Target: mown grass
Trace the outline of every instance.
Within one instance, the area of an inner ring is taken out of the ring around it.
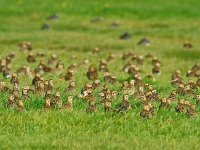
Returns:
[[[179,68],[184,74],[194,63],[199,62],[200,56],[199,35],[200,31],[199,26],[199,12],[200,2],[193,0],[177,0],[164,2],[160,0],[150,0],[146,1],[134,0],[118,0],[84,1],[78,0],[74,1],[70,0],[65,1],[59,0],[55,1],[51,0],[47,1],[33,0],[0,0],[0,57],[2,58],[12,51],[16,52],[17,56],[11,68],[15,70],[24,64],[28,64],[25,60],[27,54],[19,51],[17,44],[21,41],[28,41],[32,42],[35,52],[40,51],[44,51],[48,56],[52,53],[56,53],[60,59],[64,60],[66,67],[75,62],[79,62],[88,57],[91,62],[96,63],[110,52],[114,52],[118,58],[109,64],[109,68],[114,75],[118,75],[118,79],[121,81],[127,78],[127,74],[120,71],[123,62],[120,60],[120,56],[123,51],[127,51],[131,49],[140,54],[153,53],[162,61],[162,74],[155,77],[157,81],[152,83],[154,88],[158,90],[161,96],[167,96],[172,89],[170,82],[171,73]],[[43,101],[42,97],[32,96],[25,104],[27,112],[18,112],[6,108],[7,94],[1,94],[0,105],[0,148],[3,149],[200,149],[200,117],[190,118],[183,114],[177,114],[173,109],[169,110],[158,110],[155,116],[150,120],[140,118],[139,114],[141,107],[134,98],[132,99],[133,109],[129,112],[123,115],[118,115],[110,113],[104,113],[100,107],[98,114],[87,114],[85,111],[86,105],[76,99],[74,101],[74,110],[70,112],[65,111],[53,110],[46,112],[42,111]],[[78,85],[76,93],[64,93],[64,88],[68,85],[54,75],[45,75],[46,78],[54,78],[57,89],[62,92],[64,102],[67,95],[73,95],[77,94],[86,78],[84,74],[87,68],[81,69],[75,76]],[[150,38],[152,45],[148,47],[136,46],[137,41],[144,37]],[[126,42],[117,38],[125,31],[132,33],[132,38]],[[90,51],[94,47],[98,46],[104,51],[98,56],[93,56]],[[90,24],[90,20],[99,16],[104,17],[104,21],[99,23]],[[192,49],[183,49],[182,44],[186,41],[191,41],[194,46]],[[59,20],[46,20],[46,17],[56,12],[59,16]],[[109,25],[117,19],[122,25],[117,28],[110,28]],[[23,85],[30,85],[31,79],[22,77],[20,80]],[[151,73],[151,69],[149,63],[145,62],[144,70],[145,74]],[[40,30],[41,25],[45,23],[50,24],[51,28],[47,31]],[[71,60],[70,55],[78,55],[78,60]],[[33,67],[37,66],[37,63],[30,65]],[[119,87],[111,86],[114,90]],[[187,98],[192,101],[191,97]],[[120,101],[121,97],[117,99]]]

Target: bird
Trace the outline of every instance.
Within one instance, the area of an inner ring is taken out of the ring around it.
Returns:
[[[181,113],[185,113],[187,109],[186,105],[186,101],[184,100],[180,100],[178,104],[175,109],[177,111],[175,112]]]
[[[88,59],[84,59],[78,66],[80,67],[84,67],[88,65],[89,64],[89,60]]]
[[[149,106],[145,105],[144,107],[143,105],[143,109],[141,113],[140,111],[140,116],[144,118],[148,118],[152,117],[150,113],[150,109]]]
[[[19,87],[19,83],[14,83],[13,85],[12,94],[15,90],[18,94],[20,90]]]
[[[104,81],[111,84],[115,84],[117,81],[117,80],[116,76],[113,76],[111,75],[107,72],[105,72],[104,75]]]
[[[119,39],[123,40],[127,40],[131,38],[131,34],[128,32],[123,33],[122,35],[120,35]]]
[[[72,103],[73,97],[72,96],[68,96],[67,99],[67,101],[65,105],[65,109],[68,110],[72,110],[73,108],[73,101]]]
[[[144,64],[144,56],[140,55],[135,58],[135,59],[137,63],[137,64],[142,65]]]
[[[197,72],[194,70],[188,70],[186,76],[189,77],[196,77],[197,76]]]
[[[63,102],[62,104],[62,99],[60,98],[59,100],[58,98],[54,107],[59,109],[62,108]],[[51,106],[51,103],[50,104]]]
[[[196,101],[196,104],[199,105],[200,103],[200,95],[196,95],[195,97]]]
[[[177,97],[177,95],[176,90],[172,90],[169,96],[168,95],[168,99],[171,99],[171,101],[175,101]]]
[[[3,77],[6,79],[11,78],[12,75],[10,74],[12,74],[10,70],[11,69],[6,68],[3,68],[2,71],[3,73]]]
[[[71,70],[73,70],[77,68],[78,67],[77,63],[73,63],[66,69]]]
[[[25,111],[26,109],[25,108],[22,100],[18,100],[17,104],[17,108],[15,108],[19,111]]]
[[[106,58],[106,62],[109,62],[115,58],[117,56],[113,53],[109,53],[108,57]]]
[[[8,56],[4,59],[6,60],[6,64],[9,65],[11,64],[12,60],[13,59],[9,56]]]
[[[150,40],[146,38],[142,38],[137,44],[137,45],[141,45],[148,46],[150,45]]]
[[[23,99],[27,99],[29,97],[29,93],[31,90],[29,86],[24,86],[26,87],[23,87],[22,91],[22,95]]]
[[[17,72],[17,76],[21,76],[22,75],[31,77],[32,75],[32,73],[30,67],[29,67],[25,65],[23,65],[23,66],[18,69],[17,68],[16,74]]]
[[[113,22],[108,26],[112,27],[116,27],[115,28],[120,26],[120,22],[119,21],[115,21]]]
[[[66,91],[73,91],[74,90],[76,86],[75,81],[71,81],[66,89]]]
[[[60,92],[56,92],[55,97],[54,95],[53,99],[50,104],[55,108],[61,109],[60,108],[62,107],[62,101]]]
[[[15,97],[12,95],[8,98],[7,105],[9,107],[15,107],[16,105]]]
[[[99,70],[99,71],[106,72],[108,72],[107,61],[103,59],[101,61],[100,59]]]
[[[122,87],[121,87],[123,94],[134,95],[135,91],[135,80],[131,80],[128,82],[129,81],[124,81]]]
[[[162,98],[160,102],[160,107],[159,105],[160,110],[162,108],[169,108],[171,104],[171,99],[167,98]]]
[[[106,101],[103,102],[104,111],[107,112],[113,110],[112,105],[112,103],[111,102],[106,100]]]
[[[190,42],[186,41],[188,42],[183,43],[183,47],[186,48],[192,48],[193,46]]]
[[[190,117],[196,116],[197,115],[196,110],[196,109],[195,105],[190,105],[187,110],[186,114]]]
[[[40,51],[36,53],[36,56],[39,57],[45,57],[46,55],[44,52]]]
[[[36,58],[34,54],[33,53],[29,53],[27,57],[27,62],[32,63],[36,62]]]
[[[46,88],[51,91],[53,91],[55,86],[54,85],[53,80],[51,79],[47,81],[49,82],[48,83]]]
[[[118,110],[119,112],[123,112],[131,109],[131,104],[129,100],[129,96],[128,95],[124,95],[123,98],[122,103],[121,101],[120,106]]]
[[[36,73],[35,76],[32,81],[32,85],[36,86],[37,82],[38,82],[42,80],[40,74],[38,73]]]
[[[101,51],[100,48],[96,47],[92,49],[92,53],[95,54],[101,53],[99,52]]]
[[[56,64],[57,60],[57,55],[56,54],[52,54],[48,61],[48,65],[51,65]]]
[[[97,23],[105,21],[104,20],[104,18],[102,17],[97,17],[90,20],[91,23]]]
[[[8,92],[10,89],[9,88],[4,81],[0,81],[0,92]]]
[[[72,79],[74,75],[74,71],[70,69],[69,69],[65,75],[64,79],[66,80],[64,81],[68,81],[72,80]]]
[[[45,86],[44,81],[38,81],[35,86],[35,92],[41,95],[43,95],[45,92]]]
[[[17,102],[19,99],[20,98],[19,93],[18,91],[12,91],[12,93],[10,93],[14,96],[14,100]]]
[[[160,63],[156,63],[153,67],[152,72],[154,74],[160,74],[161,73],[160,69],[161,65]]]
[[[55,13],[50,15],[45,19],[50,20],[55,20],[59,19],[59,15]]]
[[[52,91],[50,90],[46,90],[45,95],[45,97],[43,98],[47,99],[51,99],[52,95]]]
[[[49,30],[50,29],[50,25],[47,23],[46,23],[41,26],[41,30]]]
[[[154,114],[154,108],[153,108],[151,103],[150,102],[146,103],[144,106],[143,104],[143,108],[140,114],[141,117],[146,118],[152,118]]]
[[[10,78],[10,83],[19,83],[19,81],[18,77],[16,73],[12,73],[11,80]]]
[[[200,78],[199,76],[196,82],[196,86],[199,87],[200,87]]]
[[[98,72],[96,67],[92,64],[93,65],[90,65],[88,70],[86,74],[87,78],[90,80],[96,80],[98,77]]]
[[[48,98],[45,99],[44,108],[45,110],[49,110],[51,107],[51,100]]]
[[[7,55],[7,56],[11,58],[12,59],[16,57],[16,53],[14,52],[12,52]]]
[[[155,56],[153,54],[149,52],[149,54],[148,52],[145,56],[145,58],[150,58],[151,59]]]
[[[22,50],[26,50],[30,51],[34,48],[32,48],[32,44],[30,42],[22,41],[24,42],[20,42],[18,45]]]
[[[100,80],[96,79],[98,80],[94,80],[92,84],[92,88],[95,89],[99,87],[101,83]]]
[[[93,113],[97,112],[97,109],[94,102],[92,101],[90,101],[88,106],[86,110],[87,113]]]
[[[64,63],[62,61],[58,61],[56,65],[56,69],[59,70],[63,70],[64,68]]]
[[[151,62],[154,67],[157,63],[160,64],[161,64],[161,62],[157,57],[153,57]]]
[[[180,87],[178,86],[183,85],[182,79],[176,78],[177,79],[174,79],[171,81],[171,85],[175,87]]]

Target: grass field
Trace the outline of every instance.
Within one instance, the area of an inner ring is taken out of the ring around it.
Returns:
[[[27,53],[20,50],[17,44],[22,41],[28,41],[32,43],[33,47],[33,53],[42,51],[49,56],[53,53],[57,54],[59,59],[64,61],[66,67],[73,63],[83,61],[86,57],[92,63],[98,65],[100,59],[107,57],[110,52],[115,53],[117,58],[111,61],[108,67],[111,73],[117,76],[118,80],[123,81],[129,76],[120,70],[124,62],[120,60],[121,53],[132,50],[142,55],[144,55],[150,52],[158,57],[162,63],[161,72],[163,73],[159,76],[155,76],[157,82],[151,83],[161,96],[167,96],[173,88],[170,84],[171,74],[177,69],[181,69],[183,76],[196,63],[200,63],[200,30],[199,26],[200,22],[199,17],[200,2],[196,0],[173,0],[168,1],[154,0],[89,0],[85,1],[81,0],[51,0],[47,1],[35,0],[0,0],[0,59],[4,58],[8,54],[13,51],[17,54],[12,65],[12,69],[15,70],[25,64],[33,68],[37,66],[39,61],[36,63],[30,64],[26,62]],[[158,110],[155,116],[151,119],[142,119],[139,115],[142,107],[137,107],[137,102],[133,99],[132,101],[133,109],[123,115],[104,112],[101,107],[96,114],[87,114],[85,110],[87,105],[74,98],[74,110],[69,112],[56,110],[51,110],[46,112],[42,111],[43,103],[44,100],[38,96],[33,96],[25,102],[26,112],[17,112],[11,109],[6,108],[6,102],[9,95],[5,93],[0,93],[0,149],[192,149],[200,149],[200,119],[199,115],[193,118],[189,118],[184,114],[175,113],[174,109],[168,110]],[[52,78],[57,88],[56,90],[61,92],[64,102],[67,95],[75,95],[79,93],[83,84],[87,79],[84,73],[88,70],[88,66],[79,70],[75,75],[75,80],[77,83],[77,90],[72,93],[65,93],[64,89],[68,84],[59,79],[57,74],[45,74],[44,77],[49,79]],[[150,39],[151,45],[147,47],[143,46],[138,46],[137,43],[143,37]],[[20,77],[20,81],[21,85],[31,85],[31,79],[27,77]],[[129,32],[132,36],[130,40],[120,40],[119,36],[125,32]],[[143,67],[144,74],[151,74],[151,68],[147,61]],[[97,46],[103,51],[98,55],[93,55],[90,50]],[[59,15],[58,20],[48,20],[45,18],[54,13]],[[183,43],[187,41],[192,42],[193,48],[189,49],[183,48]],[[104,17],[103,22],[92,23],[89,21],[97,17]],[[121,26],[114,28],[108,26],[115,21],[119,21]],[[41,30],[41,26],[47,22],[50,26],[49,30]],[[11,87],[9,83],[9,79],[6,80],[1,75],[0,79],[4,80]],[[192,102],[195,101],[190,97],[184,97]],[[119,85],[110,87],[114,89],[119,89]],[[71,55],[77,56],[77,59],[71,59]],[[123,98],[118,96],[117,100],[118,102]],[[199,112],[200,108],[198,105],[197,109]],[[99,77],[102,81],[103,76]],[[183,78],[187,81],[186,77]]]

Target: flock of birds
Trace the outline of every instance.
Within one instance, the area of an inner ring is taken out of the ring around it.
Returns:
[[[174,110],[180,113],[185,113],[189,116],[196,116],[197,113],[196,106],[200,105],[200,97],[199,93],[200,83],[200,64],[195,64],[187,73],[186,77],[194,77],[193,79],[189,78],[188,83],[184,83],[182,74],[180,70],[176,70],[172,75],[171,79],[171,83],[174,88],[169,96],[165,97],[161,97],[151,84],[145,82],[144,78],[154,81],[155,80],[154,75],[159,75],[161,72],[161,61],[155,56],[150,53],[144,56],[136,54],[133,51],[125,52],[120,57],[124,64],[123,65],[121,71],[128,74],[129,78],[127,80],[121,81],[109,71],[109,63],[114,59],[116,59],[114,54],[110,53],[105,59],[101,59],[98,64],[91,64],[89,59],[84,59],[83,62],[77,63],[73,63],[66,68],[62,60],[58,59],[57,54],[52,54],[46,63],[43,61],[38,62],[37,57],[47,59],[46,53],[41,52],[33,53],[32,43],[28,42],[21,42],[18,46],[27,55],[26,60],[30,64],[35,63],[39,63],[35,69],[28,65],[24,65],[15,71],[11,68],[13,60],[17,55],[13,52],[11,53],[4,58],[0,59],[0,72],[2,73],[5,80],[10,80],[11,89],[4,80],[0,80],[0,93],[8,93],[9,95],[6,106],[20,111],[25,111],[26,109],[24,105],[32,95],[40,95],[44,100],[44,110],[57,109],[61,109],[72,110],[74,107],[73,102],[78,99],[87,104],[86,112],[90,113],[94,113],[98,111],[98,106],[101,106],[106,112],[109,111],[116,113],[124,113],[133,108],[132,100],[136,100],[141,104],[142,108],[140,116],[145,118],[149,118],[153,117],[156,111],[154,103],[159,104],[159,109],[169,109],[174,108]],[[68,95],[65,103],[61,96],[62,92],[59,92],[54,84],[53,79],[45,79],[43,75],[48,74],[57,75],[56,72],[62,72],[57,77],[65,80],[68,85],[65,90]],[[76,81],[74,75],[82,67],[86,67],[85,75],[87,78],[82,86],[79,94],[75,95],[72,91],[77,91]],[[142,77],[143,70],[141,68],[145,60],[151,61],[152,67],[152,73]],[[31,85],[27,86],[22,85],[19,78],[24,76],[31,78]],[[124,32],[118,39],[125,40],[130,39],[132,35],[128,32]],[[150,41],[146,38],[142,38],[137,44],[146,46],[150,45]],[[196,104],[195,104],[188,100],[180,98],[180,96],[187,96],[187,95],[191,96],[196,100]],[[54,14],[47,17],[47,20],[55,20],[59,18],[58,14]],[[96,23],[104,21],[102,17],[91,19],[91,23]],[[94,55],[101,53],[101,49],[97,47],[91,50]],[[119,90],[114,90],[108,85],[116,86],[117,83],[121,84]],[[50,29],[50,25],[46,23],[41,26],[42,30]],[[185,42],[182,47],[188,48],[192,48],[192,44],[188,42]],[[117,106],[113,106],[116,100],[116,99],[122,96],[121,102]],[[111,24],[112,27],[117,27],[121,24],[116,21]],[[103,75],[103,80],[100,79],[100,74]],[[72,56],[74,59],[76,56]]]
[[[57,20],[60,18],[58,14],[54,13],[55,14],[50,15],[46,18],[47,22],[41,25],[40,29],[43,30],[50,30],[51,28],[51,26],[50,21]],[[120,40],[127,40],[131,39],[132,35],[130,32],[126,32],[122,33],[119,37]],[[99,23],[104,22],[105,19],[102,17],[97,17],[92,19],[91,18],[90,23],[94,24],[98,24]],[[149,46],[151,43],[149,39],[145,38],[141,39],[137,44],[140,45]],[[121,26],[121,25],[120,21],[116,20],[116,21],[111,22],[108,27],[113,28],[117,28]],[[183,47],[186,48],[191,48],[194,46],[188,41],[187,41],[183,43]]]
[[[72,110],[74,107],[72,103],[78,99],[87,104],[86,113],[94,113],[98,111],[97,105],[101,107],[106,111],[110,111],[116,113],[125,113],[133,108],[131,101],[136,100],[141,104],[142,108],[139,116],[146,118],[154,117],[156,110],[154,103],[159,104],[159,109],[173,109],[179,113],[184,113],[190,116],[196,116],[197,114],[196,106],[200,104],[200,95],[198,95],[200,86],[200,64],[196,64],[187,72],[186,76],[190,77],[187,83],[184,82],[182,74],[180,70],[176,70],[171,77],[171,83],[174,88],[169,96],[165,97],[160,97],[159,93],[155,90],[151,84],[145,82],[142,76],[142,71],[141,67],[144,63],[145,59],[151,61],[152,67],[152,74],[144,76],[150,80],[155,80],[154,75],[159,75],[161,72],[161,61],[153,55],[149,53],[145,56],[136,54],[133,51],[125,52],[120,56],[124,63],[121,70],[129,75],[128,79],[121,82],[113,75],[109,72],[108,65],[115,58],[115,54],[108,54],[107,58],[100,60],[99,64],[90,64],[89,60],[87,59],[80,63],[73,63],[66,69],[62,60],[59,60],[56,54],[52,54],[48,59],[48,63],[43,63],[45,61],[37,62],[37,57],[42,57],[46,59],[47,56],[42,52],[33,53],[31,43],[27,42],[22,42],[18,45],[25,53],[27,55],[26,60],[29,63],[39,63],[36,68],[32,68],[29,66],[23,66],[14,71],[11,68],[13,59],[15,58],[16,54],[12,52],[4,58],[0,59],[0,72],[2,73],[5,80],[10,80],[11,87],[10,89],[4,80],[0,80],[0,93],[9,93],[6,106],[20,111],[25,111],[26,109],[24,105],[31,95],[40,95],[44,100],[44,110],[57,109],[61,109]],[[61,96],[62,93],[57,90],[52,79],[44,79],[43,74],[53,74],[58,71],[60,71],[65,74],[59,77],[66,81],[67,85],[65,92],[72,93],[77,90],[76,81],[74,78],[74,74],[83,66],[87,68],[85,72],[87,79],[83,84],[79,94],[75,95],[68,94],[65,104]],[[31,79],[31,86],[21,86],[19,78],[21,76],[29,76]],[[196,100],[196,104],[188,100],[179,98],[180,95],[186,96],[190,95]],[[108,88],[108,85],[115,85],[120,82],[121,86],[119,91]],[[119,94],[123,97],[117,106],[112,106]],[[102,51],[97,47],[91,50],[94,55],[98,55]],[[103,74],[103,80],[100,81],[99,74]],[[97,88],[100,92],[96,93]]]

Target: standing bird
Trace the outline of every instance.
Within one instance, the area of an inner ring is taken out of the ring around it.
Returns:
[[[16,73],[13,73],[11,78],[10,83],[13,83],[11,84],[15,83],[19,83],[19,80]]]
[[[99,87],[101,83],[100,80],[94,80],[94,82],[92,84],[92,88],[95,89]]]
[[[187,110],[186,114],[190,117],[196,116],[196,109],[195,105],[190,105]]]
[[[87,109],[86,110],[87,113],[93,113],[97,112],[97,109],[94,102],[92,101],[90,101]]]
[[[27,62],[32,63],[36,62],[36,58],[34,54],[33,53],[29,53],[29,55],[27,57]]]
[[[29,97],[29,91],[31,91],[31,89],[27,86],[25,86],[22,90],[22,96],[25,100],[26,99]]]
[[[22,41],[24,42],[20,42],[18,45],[21,49],[22,50],[26,50],[31,51],[32,49],[32,44],[30,42]]]
[[[150,40],[146,38],[141,39],[137,44],[140,45],[149,46],[150,44]]]
[[[18,100],[17,104],[17,108],[15,108],[19,111],[25,111],[26,109],[25,108],[22,100]]]
[[[171,99],[167,98],[162,98],[161,101],[159,108],[169,108],[171,103]]]
[[[72,83],[71,81],[66,89],[66,91],[73,91],[74,90],[76,86],[75,81],[72,81]]]
[[[123,112],[131,109],[131,103],[130,103],[128,95],[124,95],[123,98],[123,99],[120,105],[119,112]]]
[[[8,99],[7,104],[8,107],[12,107],[16,106],[16,103],[15,98],[12,94]]]
[[[153,67],[152,72],[154,74],[160,74],[161,71],[160,70],[161,64],[160,63],[156,63]]]
[[[49,60],[48,61],[48,65],[52,65],[56,63],[57,61],[57,55],[56,54],[52,54]]]
[[[93,65],[92,64],[89,68],[87,73],[86,74],[88,79],[91,80],[96,80],[98,77],[98,73],[97,68]]]
[[[195,104],[200,105],[200,95],[197,95],[195,96],[196,102],[197,103]]]
[[[52,105],[50,106],[53,106],[55,108],[60,108],[62,105],[62,101],[61,97],[60,92],[56,92],[56,93],[52,100],[50,104]]]
[[[51,107],[51,100],[47,98],[46,97],[44,105],[44,109],[49,110]]]
[[[65,75],[64,79],[66,80],[64,81],[68,81],[72,80],[74,73],[74,71],[70,69],[69,69]]]
[[[185,104],[187,104],[185,100],[180,100],[178,104],[175,109],[177,111],[175,112],[181,113],[185,113],[187,110],[187,105]]]
[[[73,101],[72,103],[73,97],[72,96],[68,96],[67,99],[67,101],[65,105],[66,110],[72,110],[73,108]]]

